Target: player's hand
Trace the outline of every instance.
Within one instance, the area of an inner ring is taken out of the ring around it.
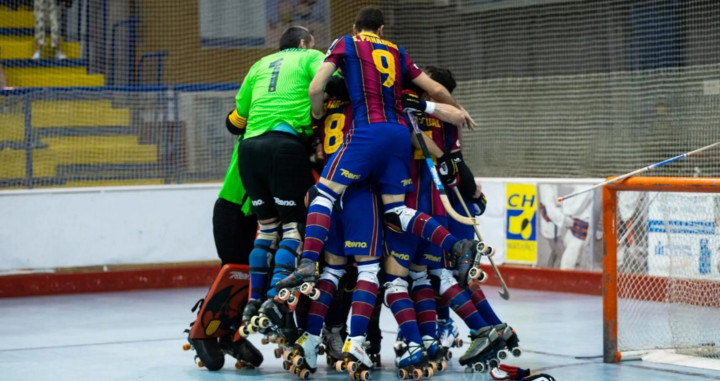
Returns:
[[[451,188],[456,187],[459,183],[459,174],[457,166],[454,160],[448,155],[444,155],[438,159],[438,173],[440,178],[444,185]]]
[[[410,109],[422,111],[425,111],[427,104],[425,100],[419,98],[417,94],[413,92],[408,90],[404,90],[402,94],[401,100],[402,108],[405,109]]]
[[[462,126],[459,127],[465,127],[473,131],[476,126],[476,123],[466,110],[461,106],[460,105],[460,109],[464,115],[463,116],[465,124]]]
[[[480,196],[474,199],[473,200],[474,215],[476,216],[480,216],[485,212],[487,204],[486,196],[482,193],[480,193]]]

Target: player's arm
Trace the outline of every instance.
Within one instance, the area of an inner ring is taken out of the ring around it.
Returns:
[[[426,101],[418,97],[418,95],[408,90],[404,90],[401,101],[403,108],[409,108],[422,111],[426,113],[434,116],[441,120],[455,125],[462,126],[466,124],[465,115],[460,109],[450,105],[441,103]]]
[[[246,124],[246,119],[240,117],[238,113],[237,114],[237,109],[235,109],[229,113],[226,118],[225,123],[227,129],[231,134],[236,135],[241,135],[245,132]]]
[[[428,75],[422,72],[412,80],[413,83],[424,90],[434,100],[441,104],[452,106],[459,110],[462,115],[462,122],[458,122],[446,120],[447,122],[455,124],[462,127],[472,128],[476,126],[475,122],[466,111],[458,104],[454,98],[446,88],[437,82],[431,79]],[[432,114],[441,119],[440,115]]]
[[[336,68],[335,64],[330,62],[323,62],[320,66],[310,84],[308,92],[311,103],[311,113],[313,118],[320,119],[325,115],[324,100],[324,90],[326,85]]]
[[[433,141],[430,137],[423,133],[421,135],[430,154],[437,158],[442,157],[444,153],[443,150],[438,147],[434,140]],[[415,148],[421,148],[418,142],[416,134],[412,134],[411,137],[412,143]]]

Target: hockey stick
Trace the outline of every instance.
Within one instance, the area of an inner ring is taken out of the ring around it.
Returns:
[[[434,184],[438,191],[442,203],[450,217],[459,222],[466,225],[475,225],[475,219],[471,217],[466,217],[461,215],[454,210],[449,200],[446,192],[438,175],[437,170],[422,136],[422,133],[419,128],[413,113],[417,111],[406,107],[405,111],[412,126],[424,156],[427,165],[432,177]]]
[[[510,296],[509,291],[504,280],[499,271],[491,255],[486,257],[488,258],[492,268],[498,279],[501,285],[502,290],[498,292],[501,297],[506,300],[509,300]],[[455,194],[467,215],[470,216],[471,214],[468,209],[460,192],[457,187],[453,187]],[[483,242],[483,239],[478,227],[474,223],[473,227],[477,236],[479,241]]]
[[[627,178],[662,166],[693,155],[720,145],[720,141],[714,143],[687,153],[682,154],[674,157],[645,167],[625,174],[620,176],[600,183],[585,189],[577,191],[562,197],[558,197],[557,201],[560,203],[565,200],[609,184],[617,183]]]

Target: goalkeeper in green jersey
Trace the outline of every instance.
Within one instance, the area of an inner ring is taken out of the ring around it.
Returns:
[[[298,26],[292,26],[281,35],[279,52],[261,58],[251,67],[236,97],[236,110],[229,115],[229,120],[236,128],[245,130],[238,151],[238,161],[240,174],[251,201],[252,209],[258,220],[259,231],[250,255],[250,298],[243,314],[244,322],[259,314],[271,318],[284,316],[280,306],[272,301],[276,293],[273,285],[294,271],[296,256],[301,243],[307,211],[304,202],[306,192],[314,184],[307,145],[312,133],[308,92],[309,85],[324,57],[323,53],[314,49],[314,38],[308,29]],[[281,319],[271,323],[281,328],[276,333],[290,343],[295,341],[297,333],[295,326]]]

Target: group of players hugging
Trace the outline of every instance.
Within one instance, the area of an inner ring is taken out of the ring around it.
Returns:
[[[446,370],[451,348],[463,345],[449,312],[451,308],[470,329],[470,345],[458,361],[469,370],[484,372],[500,366],[500,360],[521,354],[518,337],[512,328],[498,318],[477,284],[485,275],[476,269],[481,257],[494,251],[476,240],[473,227],[449,219],[425,157],[416,147],[424,142],[445,187],[457,187],[462,199],[450,194],[453,208],[468,207],[476,216],[483,213],[486,201],[461,155],[459,129],[474,126],[474,121],[451,95],[456,84],[449,70],[430,66],[421,71],[401,47],[381,38],[384,22],[381,10],[363,7],[353,26],[353,34],[337,38],[325,55],[314,49],[314,36],[305,27],[292,26],[281,36],[280,51],[261,59],[251,67],[236,97],[236,108],[226,118],[227,129],[240,136],[213,217],[215,241],[223,266],[207,296],[196,305],[198,316],[189,329],[186,349],[194,348],[199,365],[215,371],[223,367],[225,353],[237,358],[237,367],[259,367],[263,355],[246,338],[253,333],[263,334],[262,343],[278,345],[274,356],[282,359],[285,369],[305,380],[317,370],[317,356],[325,354],[328,366],[357,380],[369,380],[371,369],[380,367],[381,332],[378,318],[384,302],[398,322],[395,363],[398,377],[418,379]],[[411,135],[410,118],[414,118],[423,134]],[[317,182],[312,175],[313,167],[321,174]]]

